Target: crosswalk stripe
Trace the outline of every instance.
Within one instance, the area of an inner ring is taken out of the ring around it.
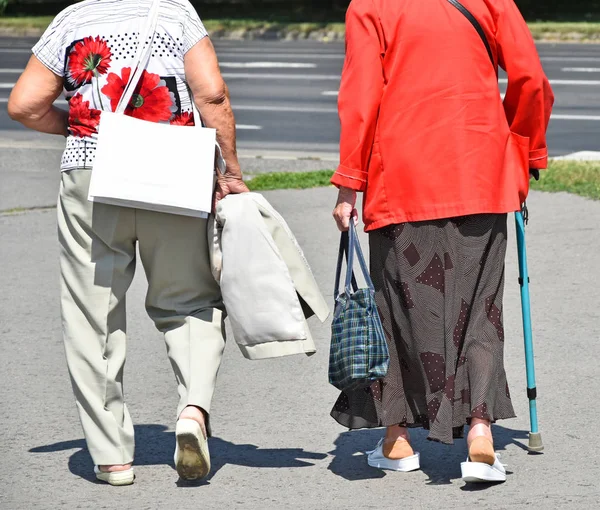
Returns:
[[[562,68],[563,73],[564,72],[583,73],[600,73],[600,68],[588,68],[578,67],[574,67],[572,68]]]
[[[550,117],[554,120],[571,120],[592,121],[600,121],[600,115],[579,115],[559,114],[554,114]]]
[[[289,69],[306,69],[315,68],[318,66],[313,63],[278,62],[220,62],[219,64],[221,68],[236,68],[259,69],[268,69],[272,68]]]

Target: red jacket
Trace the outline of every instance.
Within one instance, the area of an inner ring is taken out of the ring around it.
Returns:
[[[483,213],[504,213],[518,210],[529,190],[529,169],[542,169],[547,167],[546,133],[554,98],[528,28],[513,0],[461,0],[483,26],[496,63],[508,72],[508,87],[504,102],[499,93],[496,70],[477,31],[464,16],[446,0],[352,0],[347,15],[346,57],[339,96],[339,113],[341,122],[340,165],[332,179],[334,185],[365,192],[364,217],[367,231],[391,224]]]

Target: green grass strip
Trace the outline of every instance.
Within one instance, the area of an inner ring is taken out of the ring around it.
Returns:
[[[219,31],[252,30],[260,30],[279,31],[284,30],[287,32],[309,33],[318,30],[322,30],[340,33],[345,32],[345,23],[331,23],[309,22],[304,23],[292,22],[281,22],[256,19],[207,19],[202,21],[209,32]],[[36,29],[45,30],[52,20],[52,17],[42,16],[37,17],[33,16],[25,16],[23,17],[0,17],[0,27],[18,30]]]
[[[542,172],[542,176],[539,182],[532,181],[532,189],[547,192],[566,192],[597,200],[600,200],[600,162],[555,161],[551,161],[549,169]],[[321,170],[323,171],[278,173],[263,174],[252,178],[247,183],[252,191],[262,191],[284,189],[306,189],[329,186],[331,177],[333,173],[331,170]]]
[[[288,172],[261,174],[245,182],[252,191],[262,191],[284,189],[305,189],[329,186],[333,171],[329,170],[321,170],[323,171],[301,172]]]
[[[551,161],[548,170],[541,172],[541,178],[539,182],[532,182],[532,189],[547,192],[566,192],[597,200],[600,200],[600,162]]]
[[[276,32],[285,30],[287,32],[295,32],[307,34],[319,30],[323,30],[328,32],[345,33],[345,23],[328,23],[308,22],[304,23],[286,22],[277,22],[253,19],[208,19],[204,21],[205,26],[209,32],[221,31],[250,30],[266,30]]]
[[[538,22],[534,23],[529,23],[529,27],[535,41],[573,42],[600,42],[600,23],[594,22]]]
[[[49,25],[54,17],[42,16],[33,17],[0,17],[0,27],[18,30],[36,29],[41,30],[45,30]]]

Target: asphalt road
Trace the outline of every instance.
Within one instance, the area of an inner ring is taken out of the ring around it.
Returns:
[[[240,148],[264,153],[275,151],[300,152],[305,156],[336,153],[339,136],[339,125],[336,112],[336,97],[343,60],[343,45],[339,43],[216,41],[216,46],[224,74],[231,90],[233,104],[239,128]],[[584,150],[600,150],[600,45],[540,44],[539,50],[546,71],[553,84],[557,99],[555,113],[549,132],[549,146],[552,155],[561,155]],[[30,38],[0,38],[0,142],[3,130],[17,130],[22,129],[7,117],[5,103],[14,82],[27,62],[29,51],[35,40]],[[505,87],[503,82],[500,87],[502,92]]]

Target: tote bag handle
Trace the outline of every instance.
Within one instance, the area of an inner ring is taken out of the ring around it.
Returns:
[[[340,289],[341,273],[344,254],[347,256],[347,267],[344,290],[347,295],[351,294],[352,290],[356,291],[358,288],[353,270],[355,255],[358,259],[360,268],[368,288],[374,292],[374,286],[370,276],[368,268],[357,234],[353,219],[351,219],[349,231],[342,233],[336,273],[335,289],[334,293],[336,297],[340,294]]]
[[[349,241],[349,237],[348,232],[343,232],[341,235],[340,242],[336,273],[334,296],[337,297],[339,294],[339,286],[341,278],[341,274],[344,258],[348,259]],[[351,280],[352,289],[355,293],[358,289],[358,285],[356,279],[352,273],[352,282]]]
[[[142,75],[148,64],[152,51],[152,46],[156,31],[159,14],[160,0],[153,0],[148,15],[147,21],[145,26],[138,36],[138,46],[129,80],[125,87],[120,100],[115,110],[115,113],[123,114],[128,106],[130,101]],[[149,38],[150,40],[146,45]]]

